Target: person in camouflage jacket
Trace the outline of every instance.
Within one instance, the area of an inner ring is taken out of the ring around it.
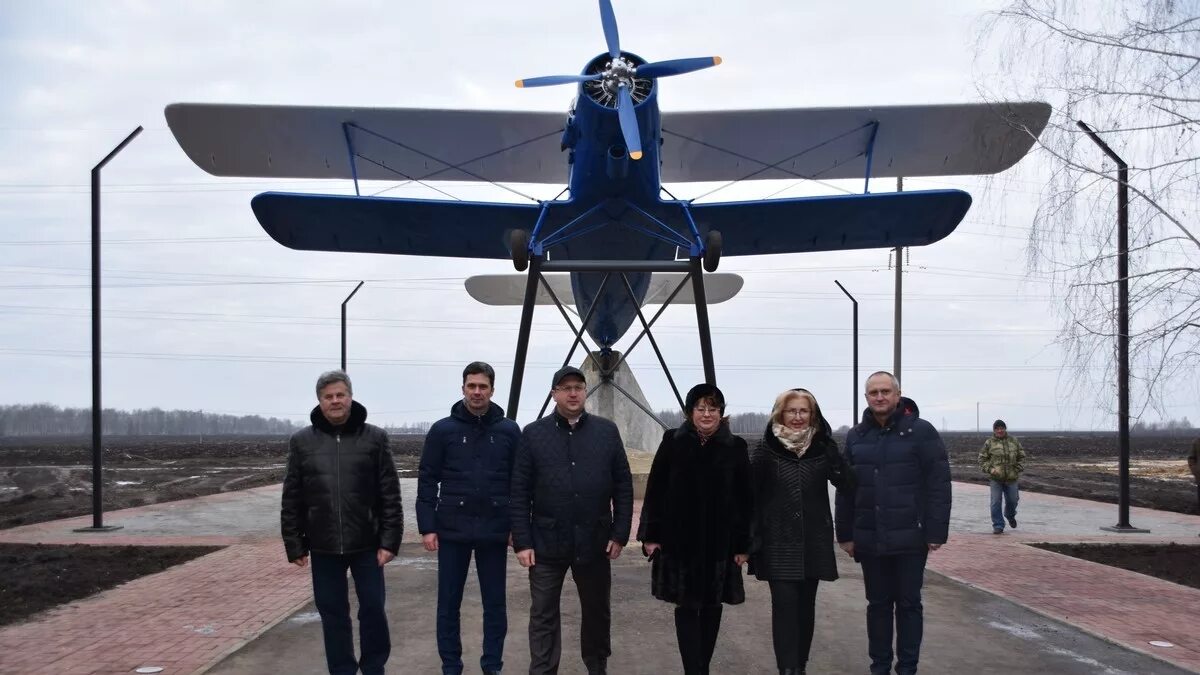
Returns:
[[[1005,421],[997,419],[993,425],[993,436],[986,440],[980,453],[979,458],[982,471],[990,477],[990,507],[994,534],[1003,534],[1006,519],[1011,528],[1017,528],[1016,513],[1019,497],[1018,479],[1024,468],[1025,452],[1017,438],[1008,435]]]

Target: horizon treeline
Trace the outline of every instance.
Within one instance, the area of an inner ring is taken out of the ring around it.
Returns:
[[[105,435],[137,436],[150,435],[200,436],[205,435],[254,435],[289,434],[297,429],[298,425],[286,419],[256,415],[236,415],[187,410],[166,410],[152,408],[132,410],[104,409],[102,413],[102,430]],[[86,435],[92,432],[91,408],[67,408],[45,403],[0,405],[0,436]]]

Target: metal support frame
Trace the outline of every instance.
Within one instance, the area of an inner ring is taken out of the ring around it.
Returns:
[[[103,525],[102,398],[101,339],[101,169],[143,131],[141,124],[91,169],[91,268],[92,334],[92,481],[93,526],[74,530],[80,532],[100,532],[116,530],[122,526]]]
[[[1130,451],[1129,410],[1130,406],[1129,383],[1129,370],[1128,237],[1128,164],[1119,156],[1084,122],[1077,120],[1077,125],[1118,166],[1117,289],[1118,300],[1117,335],[1118,359],[1118,407],[1119,465],[1118,523],[1114,526],[1100,528],[1106,531],[1129,533],[1148,533],[1147,529],[1133,527],[1129,521],[1130,499],[1130,484],[1129,475]]]
[[[345,299],[341,304],[341,359],[340,364],[342,372],[347,372],[347,304],[354,296],[363,285],[365,281],[360,281],[351,293]]]
[[[866,164],[864,188],[863,194],[869,194],[869,183],[871,175],[873,160],[874,146],[879,126],[878,120],[871,123],[871,130],[866,151]]]
[[[361,196],[357,170],[356,154],[351,133],[351,129],[356,127],[351,123],[343,122],[342,126],[346,142],[349,159],[350,168],[354,184],[356,196]]]
[[[835,283],[851,301],[853,305],[853,339],[852,392],[852,405],[850,409],[851,419],[850,427],[855,426],[858,422],[857,410],[859,409],[858,391],[859,339],[858,312],[858,302],[836,278]]]
[[[574,260],[547,262],[539,254],[531,257],[519,329],[512,382],[506,414],[511,420],[517,417],[538,285],[542,284],[575,337],[562,365],[569,365],[576,349],[582,344],[601,375],[601,381],[589,389],[589,394],[601,385],[610,385],[659,424],[664,425],[655,413],[614,382],[612,376],[644,336],[649,340],[681,409],[684,405],[678,388],[652,332],[655,323],[688,282],[692,282],[697,307],[698,327],[707,382],[716,384],[700,258],[693,258],[688,261],[630,261]],[[643,330],[615,363],[599,360],[584,340],[587,325],[597,306],[596,301],[587,309],[577,329],[560,299],[543,276],[544,272],[585,272],[605,274],[600,290],[606,286],[612,274],[619,274],[632,301],[637,300],[627,276],[631,272],[685,272],[684,277],[652,318],[648,322],[639,306],[636,311]],[[545,414],[551,398],[548,394],[539,413],[539,417]]]

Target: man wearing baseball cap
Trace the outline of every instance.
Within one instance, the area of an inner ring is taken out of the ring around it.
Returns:
[[[531,601],[529,627],[530,675],[557,674],[561,653],[560,595],[568,569],[573,575],[581,606],[581,655],[589,675],[604,674],[611,649],[610,561],[619,557],[630,535],[633,496],[632,477],[620,433],[612,421],[586,413],[587,384],[583,371],[567,365],[553,375],[550,391],[555,403],[553,413],[525,426],[515,455],[510,495],[513,544],[520,564],[529,570]]]

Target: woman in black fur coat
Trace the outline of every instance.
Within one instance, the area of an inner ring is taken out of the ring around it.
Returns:
[[[755,502],[750,573],[770,583],[774,651],[781,675],[797,675],[805,673],[814,628],[816,591],[820,580],[833,581],[838,577],[834,551],[834,532],[828,496],[827,481],[842,489],[852,489],[852,472],[848,469],[814,396],[805,389],[793,389],[778,395],[762,439],[750,453]]]
[[[686,418],[680,428],[666,431],[653,461],[643,501],[638,537],[652,564],[651,591],[656,598],[676,604],[675,619],[680,653],[686,675],[707,675],[720,625],[723,603],[740,604],[745,600],[741,566],[748,559],[750,522],[752,510],[747,442],[731,433],[724,415],[725,401],[719,388],[704,383],[689,390],[685,405]]]

